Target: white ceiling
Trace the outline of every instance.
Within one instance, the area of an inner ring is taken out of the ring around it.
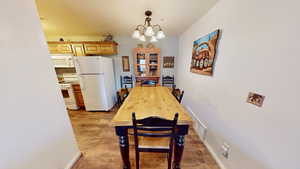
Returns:
[[[49,36],[58,35],[63,35],[67,36],[74,35],[102,35],[106,33],[111,33],[114,35],[130,35],[135,28],[135,26],[144,22],[144,10],[152,10],[152,24],[160,24],[167,35],[177,35],[181,33],[200,17],[206,13],[216,2],[218,0],[36,0],[39,13],[45,33]]]

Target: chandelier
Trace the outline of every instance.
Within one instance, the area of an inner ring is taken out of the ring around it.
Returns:
[[[144,25],[137,25],[136,29],[135,30],[132,35],[132,36],[134,39],[138,39],[141,41],[145,42],[147,37],[151,38],[150,41],[151,42],[157,42],[159,38],[160,39],[166,38],[165,37],[165,35],[161,28],[161,26],[157,24],[156,25],[152,25],[151,22],[151,18],[152,12],[148,10],[148,11],[145,12],[146,17],[145,20]]]

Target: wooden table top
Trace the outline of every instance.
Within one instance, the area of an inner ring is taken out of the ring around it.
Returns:
[[[187,111],[183,107],[176,99],[171,93],[171,91],[166,87],[159,86],[157,87],[136,87],[132,89],[129,95],[124,102],[113,119],[112,122],[114,126],[132,126],[132,112],[136,112],[137,119],[139,119],[151,116],[157,116],[168,119],[173,119],[176,112],[179,112],[179,117],[178,124],[191,124],[192,120]]]

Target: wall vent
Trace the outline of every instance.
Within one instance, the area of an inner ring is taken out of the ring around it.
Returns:
[[[185,106],[188,111],[190,114],[192,118],[194,123],[193,122],[193,126],[201,140],[202,141],[204,142],[206,138],[207,134],[207,128],[204,124],[204,123],[200,121],[200,120],[192,110],[190,107],[186,106]]]

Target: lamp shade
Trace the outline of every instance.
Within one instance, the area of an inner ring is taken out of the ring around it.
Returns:
[[[140,40],[144,42],[146,41],[145,35],[141,35],[139,38],[139,40]]]
[[[159,30],[157,33],[156,39],[157,37],[157,39],[161,39],[165,38],[165,34],[164,33],[162,30]]]
[[[146,36],[150,37],[154,35],[154,32],[152,26],[148,26],[146,29],[145,34]]]
[[[156,37],[154,36],[152,36],[150,42],[157,42],[158,41]]]
[[[137,39],[141,38],[140,37],[140,33],[139,30],[136,29],[133,33],[132,36],[132,38]]]

